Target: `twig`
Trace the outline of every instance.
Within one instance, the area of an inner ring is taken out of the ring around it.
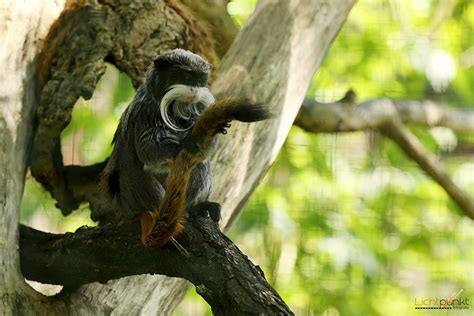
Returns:
[[[378,128],[382,133],[394,141],[410,157],[418,163],[418,165],[430,175],[448,194],[465,214],[465,215],[474,220],[474,204],[468,195],[452,181],[450,177],[435,156],[425,149],[423,145],[416,136],[411,133],[399,120],[393,120]]]

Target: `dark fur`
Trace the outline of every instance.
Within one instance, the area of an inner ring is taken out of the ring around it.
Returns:
[[[203,87],[207,87],[207,76],[212,66],[199,57],[183,50],[176,50],[170,53],[160,56],[149,69],[144,84],[138,88],[136,95],[123,114],[113,140],[114,149],[101,177],[101,185],[104,191],[116,198],[120,207],[120,212],[127,217],[132,217],[142,212],[157,209],[164,195],[168,180],[168,173],[156,174],[144,170],[144,164],[165,164],[167,159],[172,159],[178,154],[182,147],[181,142],[192,131],[174,131],[167,127],[162,120],[159,109],[160,101],[169,86],[177,83]],[[190,184],[187,194],[187,205],[193,205],[207,200],[211,189],[211,179],[209,162],[205,161],[196,166],[190,177]],[[194,116],[187,123],[193,125],[198,116]]]

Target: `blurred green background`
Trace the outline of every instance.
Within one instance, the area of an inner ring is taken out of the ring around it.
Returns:
[[[373,132],[359,132],[344,134],[309,134],[294,126],[277,160],[253,196],[230,235],[239,247],[256,263],[261,266],[270,282],[298,315],[472,315],[474,291],[474,223],[460,212],[444,191],[434,182],[392,142]],[[312,83],[308,96],[324,102],[339,100],[352,87],[360,100],[384,97],[442,101],[453,107],[470,107],[474,112],[474,1],[470,0],[361,0],[355,6]],[[73,121],[61,137],[65,164],[89,164],[103,160],[111,151],[110,143],[120,115],[134,94],[129,78],[110,66],[91,100],[79,102],[73,113]],[[446,128],[429,129],[409,126],[426,147],[435,153],[447,167],[455,182],[474,196],[474,156],[456,154],[457,146],[474,144],[474,135],[463,135]],[[22,222],[42,229],[56,232],[71,231],[82,225],[95,225],[89,220],[87,207],[63,219],[48,194],[28,176],[21,214]],[[464,288],[463,296],[470,298],[472,308],[467,311],[418,311],[414,309],[415,298],[445,297]],[[192,290],[174,314],[179,315],[210,314],[209,306]],[[240,0],[230,2],[228,9],[240,27],[253,10],[256,1]],[[43,287],[46,293],[54,289]]]

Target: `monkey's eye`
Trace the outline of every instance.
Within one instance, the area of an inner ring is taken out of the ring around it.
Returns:
[[[190,72],[185,72],[184,75],[184,80],[186,84],[194,86],[195,84],[196,86],[196,77],[194,73]]]

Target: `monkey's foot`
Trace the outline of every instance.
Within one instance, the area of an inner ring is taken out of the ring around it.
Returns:
[[[193,206],[189,209],[189,213],[193,215],[202,216],[200,217],[205,217],[209,216],[215,223],[219,222],[221,218],[221,205],[218,203],[209,201],[205,201]]]
[[[170,223],[162,219],[159,219],[155,212],[144,212],[140,215],[140,219],[142,234],[141,236],[143,244],[148,247],[162,247],[168,243],[168,242],[173,241],[174,244],[178,242],[174,239],[184,228],[184,226],[178,222],[174,222]]]

